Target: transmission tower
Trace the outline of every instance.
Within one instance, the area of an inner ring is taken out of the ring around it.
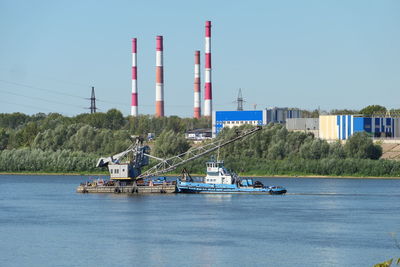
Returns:
[[[242,92],[240,87],[239,90],[238,96],[236,101],[233,102],[237,103],[237,110],[239,111],[243,111],[243,104],[245,101],[242,96]]]
[[[96,113],[97,108],[96,107],[96,103],[95,90],[93,86],[92,88],[91,95],[90,102],[91,100],[90,108],[90,112],[91,114]]]

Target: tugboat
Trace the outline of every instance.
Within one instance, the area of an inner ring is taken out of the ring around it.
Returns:
[[[176,185],[178,193],[200,193],[223,194],[243,193],[258,194],[284,194],[288,191],[284,187],[278,186],[265,186],[259,181],[255,181],[253,184],[253,179],[249,178],[241,178],[235,173],[226,169],[223,161],[217,161],[212,159],[206,163],[207,169],[207,175],[202,182],[195,182],[191,176],[185,171],[181,179],[178,179]]]

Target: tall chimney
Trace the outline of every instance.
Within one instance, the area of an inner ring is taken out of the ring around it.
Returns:
[[[204,100],[205,98],[204,105],[204,116],[207,117],[211,117],[212,111],[212,92],[211,71],[211,21],[206,21],[205,30],[205,93]]]
[[[157,36],[156,39],[156,113],[156,117],[163,117],[164,115],[164,94],[163,89],[164,85],[163,74],[163,37],[161,36]]]
[[[132,89],[131,108],[131,116],[138,116],[138,101],[137,92],[138,94],[137,87],[137,40],[136,38],[132,38]]]
[[[195,51],[195,56],[194,75],[194,116],[192,117],[199,119],[201,116],[201,107],[200,88],[200,82],[201,84],[200,77],[200,51]]]

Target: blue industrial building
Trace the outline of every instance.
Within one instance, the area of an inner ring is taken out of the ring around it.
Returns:
[[[320,116],[319,122],[320,126],[320,137],[324,139],[333,139],[346,140],[352,135],[357,132],[365,132],[369,134],[373,137],[384,137],[388,138],[393,137],[398,137],[399,133],[397,129],[399,127],[398,123],[399,119],[397,118],[381,117],[365,117],[350,115],[327,115],[323,116]]]
[[[275,107],[262,110],[233,111],[214,111],[212,115],[212,133],[214,138],[220,131],[224,127],[229,127],[240,126],[246,124],[255,125],[266,125],[270,123],[286,123],[286,118],[297,118],[301,117],[301,112],[299,109],[291,108],[280,108]]]
[[[339,139],[346,139],[354,133],[356,132],[360,132],[364,131],[371,134],[371,136],[378,137],[395,137],[395,129],[394,125],[395,120],[392,118],[386,118],[380,117],[382,118],[372,117],[357,117],[346,115],[342,115],[337,117],[337,124],[339,127]]]
[[[229,127],[240,126],[245,124],[254,125],[267,125],[266,110],[252,110],[248,111],[213,111],[212,122],[213,127],[212,132],[214,137],[221,131],[223,127]]]

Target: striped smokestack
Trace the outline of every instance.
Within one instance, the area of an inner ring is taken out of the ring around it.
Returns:
[[[138,114],[138,110],[137,81],[137,53],[136,55],[137,49],[137,40],[136,38],[132,38],[132,89],[131,108],[131,116],[137,116]]]
[[[164,94],[163,89],[164,85],[163,76],[163,37],[161,36],[157,36],[156,39],[156,113],[156,117],[163,117],[164,115]]]
[[[200,51],[195,51],[195,56],[194,75],[194,116],[192,117],[199,119],[201,116],[201,107],[200,88]]]
[[[204,100],[205,98],[204,107],[204,116],[209,117],[211,117],[212,111],[212,92],[211,71],[211,21],[206,21],[205,30],[205,93]]]

